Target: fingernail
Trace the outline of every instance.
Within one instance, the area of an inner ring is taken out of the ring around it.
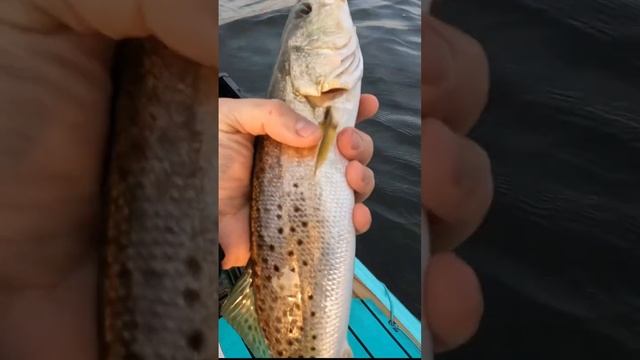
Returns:
[[[352,133],[351,149],[354,151],[358,151],[361,149],[362,145],[362,140],[360,134],[358,134],[358,132],[354,130]]]
[[[311,135],[318,130],[318,126],[314,123],[306,119],[299,119],[296,124],[295,128],[298,135],[302,137],[307,137]]]
[[[221,264],[223,270],[228,270],[230,267],[228,263],[229,259],[225,256],[222,261]]]

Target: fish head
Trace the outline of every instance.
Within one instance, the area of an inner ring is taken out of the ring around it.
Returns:
[[[349,93],[359,93],[363,70],[363,62],[355,26],[352,20],[347,0],[300,0],[291,10],[283,35],[280,57],[285,65],[279,69],[289,81],[291,91],[300,99],[304,98],[312,107],[327,107]]]

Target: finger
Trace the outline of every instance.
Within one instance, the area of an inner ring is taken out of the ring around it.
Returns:
[[[214,66],[217,58],[217,21],[218,13],[217,2],[208,0],[185,0],[181,1],[165,0],[117,0],[113,1],[93,0],[37,0],[36,2],[44,11],[66,25],[76,30],[81,31],[93,30],[104,34],[114,39],[155,35],[170,47],[182,54],[205,65]]]
[[[379,103],[377,99],[374,95],[368,94],[363,94],[360,101],[357,118],[357,122],[360,122],[372,117],[377,113],[379,107]]]
[[[219,217],[219,241],[225,256],[221,264],[223,269],[228,269],[232,267],[238,267],[246,265],[250,256],[249,219],[249,210],[246,206],[237,212],[232,214],[221,214]]]
[[[430,260],[423,286],[423,308],[426,315],[424,321],[428,326],[433,337],[435,352],[441,352],[455,348],[467,342],[476,332],[479,326],[484,307],[481,288],[478,280],[473,270],[453,253],[448,252],[434,255]]]
[[[488,62],[484,51],[478,42],[460,31],[430,16],[426,16],[423,25],[423,62],[422,83],[423,101],[422,105],[423,117],[435,117],[440,119],[456,132],[461,133],[466,133],[472,128],[486,104],[488,96],[489,82]]]
[[[300,115],[280,100],[252,99],[224,99],[219,99],[220,119],[219,129],[223,132],[248,134],[253,136],[262,135],[267,135],[279,142],[294,147],[309,147],[315,145],[320,141],[322,134],[319,126]]]
[[[361,203],[356,203],[353,210],[353,221],[355,229],[357,234],[362,234],[369,230],[372,222],[372,219],[370,211],[367,206]]]
[[[372,192],[375,186],[375,180],[373,171],[360,163],[356,161],[352,161],[347,165],[346,172],[346,176],[349,186],[356,192],[355,197],[355,202],[361,202],[367,199]]]
[[[485,151],[472,141],[454,133],[440,121],[433,119],[426,119],[422,125],[423,152],[422,181],[422,201],[429,214],[429,222],[432,239],[432,252],[453,248],[470,236],[484,219],[490,205],[493,194],[493,186],[489,159]]]
[[[373,141],[371,137],[365,133],[355,128],[345,128],[338,134],[337,141],[338,148],[341,154],[348,160],[356,160],[365,165],[369,163],[373,155],[374,149]]]

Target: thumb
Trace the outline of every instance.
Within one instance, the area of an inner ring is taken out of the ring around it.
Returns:
[[[16,11],[15,17],[20,17],[21,22],[27,22],[30,27],[51,28],[53,24],[47,24],[42,14],[50,14],[50,21],[57,21],[77,31],[84,32],[98,32],[114,39],[154,35],[176,51],[204,65],[214,66],[217,58],[217,26],[218,8],[217,1],[207,0],[119,0],[115,1],[93,0],[31,0],[32,4],[29,9],[35,8],[41,11],[27,16],[25,11]]]
[[[290,146],[302,148],[316,145],[322,137],[322,133],[318,125],[302,116],[288,106],[283,102],[279,100],[253,99],[234,99],[220,98],[219,103],[219,128],[221,132],[249,134],[254,136],[267,135],[277,141]]]

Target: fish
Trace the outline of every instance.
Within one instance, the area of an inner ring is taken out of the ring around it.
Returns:
[[[105,234],[101,265],[101,352],[107,360],[132,359],[213,359],[217,353],[215,327],[217,319],[217,275],[215,265],[217,250],[217,155],[217,70],[196,63],[174,52],[154,37],[122,41],[116,53],[113,81],[114,95],[111,131],[104,186]]]
[[[251,209],[251,257],[244,274],[221,307],[221,314],[244,340],[256,357],[352,357],[347,338],[355,256],[355,231],[352,219],[355,196],[346,179],[346,160],[337,149],[336,136],[344,128],[354,126],[358,110],[363,72],[363,59],[355,26],[346,0],[305,0],[297,2],[291,9],[281,37],[281,46],[268,91],[268,98],[281,100],[295,111],[318,124],[324,134],[318,146],[306,148],[296,148],[284,145],[267,136],[257,137],[252,182]]]

